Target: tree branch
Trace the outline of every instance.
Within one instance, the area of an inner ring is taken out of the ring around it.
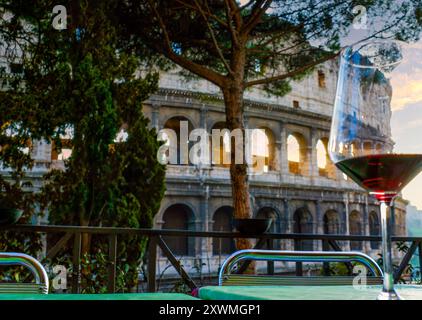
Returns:
[[[256,5],[255,5],[251,14],[251,16],[246,23],[242,31],[243,34],[248,35],[253,28],[259,23],[262,16],[272,3],[272,0],[259,0]]]
[[[238,6],[238,5],[235,0],[225,0],[226,6],[231,9],[230,10],[236,23],[237,29],[240,30],[243,24],[243,20],[240,9]]]
[[[233,72],[225,58],[223,54],[215,36],[215,34],[204,12],[200,6],[197,0],[194,0],[195,3],[199,11],[206,23],[212,39],[215,48],[221,60],[228,72],[229,73],[233,75]]]
[[[246,88],[249,87],[262,84],[268,84],[272,82],[283,80],[290,78],[307,70],[315,66],[327,61],[336,57],[340,54],[341,50],[337,52],[317,60],[303,66],[287,73],[275,76],[262,78],[260,79],[250,81],[245,83],[244,87]]]
[[[207,4],[207,12],[204,12],[207,16],[213,19],[223,26],[223,27],[228,28],[228,25],[221,19],[217,16],[213,14],[212,13],[209,9]],[[184,6],[193,10],[198,11],[196,6],[191,5],[181,0],[176,0],[176,2],[177,2]]]
[[[227,23],[232,40],[235,46],[238,47],[239,43],[238,35],[232,24],[232,22],[233,16],[231,12],[230,5],[227,0],[225,0],[226,16]]]
[[[154,4],[152,0],[148,0],[149,5],[153,11],[155,16],[157,19],[164,36],[164,48],[160,46],[155,48],[160,51],[169,59],[175,63],[197,75],[211,82],[220,87],[224,84],[224,76],[221,75],[210,69],[196,63],[190,60],[186,59],[179,55],[174,52],[172,48],[172,43],[165,24],[160,14]]]

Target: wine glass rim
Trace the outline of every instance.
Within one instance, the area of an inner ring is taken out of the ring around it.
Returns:
[[[403,61],[403,57],[398,60],[394,62],[381,65],[366,65],[354,63],[349,61],[345,55],[348,49],[350,49],[354,52],[358,51],[362,48],[368,45],[371,45],[385,43],[394,43],[398,44],[401,49],[406,43],[406,42],[400,40],[392,39],[386,39],[376,38],[372,39],[358,42],[352,44],[345,47],[341,50],[341,58],[343,62],[349,65],[357,68],[368,69],[378,69],[381,67],[389,67],[397,65]],[[359,49],[354,49],[359,45]]]

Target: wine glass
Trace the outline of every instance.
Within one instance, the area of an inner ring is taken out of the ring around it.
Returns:
[[[394,96],[394,87],[398,85],[394,80],[396,74],[403,74],[407,70],[401,70],[400,65],[404,58],[406,43],[393,40],[376,40],[358,43],[342,50],[337,88],[329,144],[329,151],[330,157],[337,167],[360,186],[365,189],[379,201],[380,205],[381,219],[383,266],[384,274],[383,289],[377,299],[390,300],[401,299],[394,289],[394,282],[391,252],[390,217],[391,207],[394,199],[400,192],[422,169],[422,154],[415,154],[409,147],[398,148],[392,136],[390,123],[395,115],[391,107],[391,102]]]

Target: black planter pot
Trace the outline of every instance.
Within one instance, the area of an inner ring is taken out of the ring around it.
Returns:
[[[5,226],[13,224],[17,222],[21,217],[23,213],[23,210],[18,209],[14,208],[1,208],[0,206],[0,226]]]
[[[234,219],[234,226],[236,230],[243,234],[251,234],[255,235],[261,234],[267,232],[270,227],[272,223],[272,219]]]

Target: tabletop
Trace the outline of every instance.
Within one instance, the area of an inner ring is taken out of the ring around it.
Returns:
[[[118,293],[114,294],[0,294],[0,300],[198,300],[191,296],[186,294],[176,293]]]
[[[350,286],[207,286],[199,289],[199,298],[206,300],[375,300],[381,290],[382,286],[360,286],[356,287]],[[406,300],[422,300],[422,285],[397,285],[396,290],[401,297]]]

